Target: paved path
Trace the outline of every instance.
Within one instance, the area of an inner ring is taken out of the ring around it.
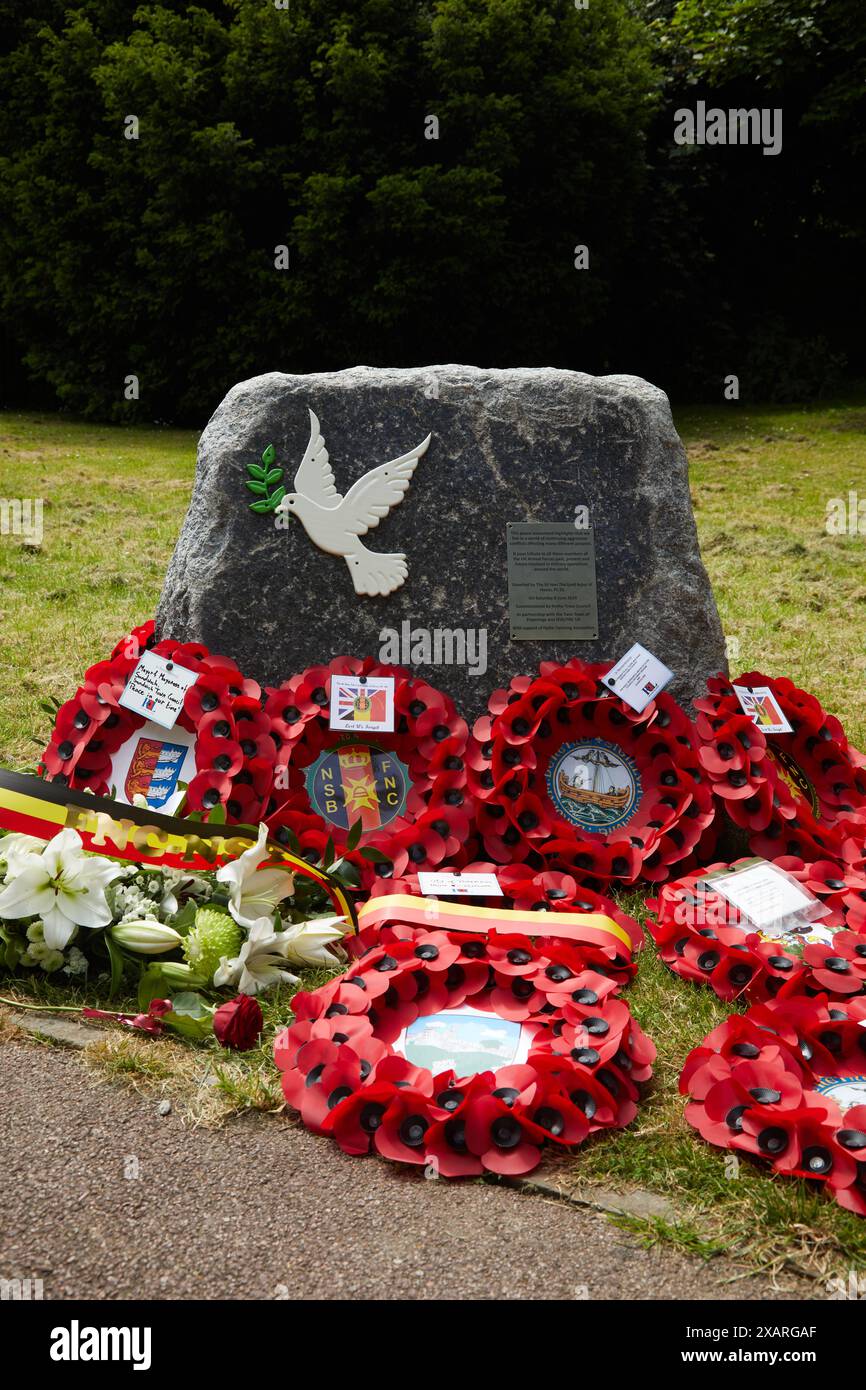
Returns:
[[[247,1116],[218,1131],[186,1129],[174,1113],[161,1117],[155,1102],[111,1084],[96,1084],[76,1056],[57,1048],[10,1045],[0,1046],[0,1278],[42,1278],[45,1299],[202,1298],[559,1299],[784,1297],[758,1278],[725,1283],[737,1271],[718,1259],[708,1264],[667,1251],[646,1251],[596,1213],[486,1183],[453,1184],[426,1180],[375,1159],[351,1159],[281,1117]],[[804,1282],[796,1296],[816,1292]]]

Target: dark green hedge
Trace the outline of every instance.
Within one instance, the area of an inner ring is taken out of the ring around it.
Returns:
[[[234,381],[260,371],[338,368],[358,362],[404,364],[456,360],[641,372],[674,389],[720,394],[722,374],[739,371],[769,393],[824,386],[862,337],[847,322],[856,301],[832,302],[863,251],[863,215],[843,193],[863,146],[825,156],[862,116],[862,84],[839,77],[866,52],[850,35],[845,53],[837,30],[863,31],[855,0],[813,0],[836,27],[816,54],[814,30],[778,26],[780,13],[809,10],[808,0],[685,0],[681,4],[591,0],[584,11],[569,0],[295,0],[284,10],[267,0],[190,5],[0,0],[0,339],[6,364],[5,403],[33,393],[88,416],[202,421]],[[672,109],[711,80],[718,93],[771,94],[790,79],[796,98],[784,155],[774,161],[753,150],[679,150],[672,142]],[[746,43],[712,43],[736,20]],[[590,268],[574,269],[577,244],[589,246]],[[141,398],[125,400],[124,381],[136,375]],[[289,269],[275,269],[275,247],[288,246]],[[138,119],[138,139],[124,136],[129,116]],[[761,57],[757,76],[748,67],[749,50]],[[435,115],[440,138],[425,138]],[[817,164],[827,185],[814,189]]]

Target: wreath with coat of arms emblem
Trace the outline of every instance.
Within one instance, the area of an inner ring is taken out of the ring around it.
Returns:
[[[150,651],[198,674],[187,692],[175,727],[193,735],[193,775],[186,789],[183,812],[209,813],[221,805],[229,822],[246,824],[261,819],[270,795],[279,738],[262,706],[262,689],[243,675],[234,661],[210,652],[202,643],[180,643],[168,638],[156,641],[153,621],[134,629],[116,645],[109,658],[89,668],[76,694],[56,710],[51,738],[41,758],[41,770],[46,779],[103,797],[112,794],[114,757],[145,726],[145,719],[119,703],[122,693],[143,652]],[[177,774],[187,747],[171,731],[140,738],[132,750],[123,786],[117,788],[131,805],[135,796],[143,796],[153,810],[160,810],[179,789]]]

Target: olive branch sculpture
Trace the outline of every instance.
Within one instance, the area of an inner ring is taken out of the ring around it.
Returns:
[[[273,466],[275,461],[275,447],[271,444],[264,449],[261,458],[261,464],[251,463],[247,464],[247,470],[251,477],[246,482],[247,488],[256,495],[256,500],[250,503],[250,509],[258,513],[274,512],[285,495],[286,489],[282,484],[283,468]]]

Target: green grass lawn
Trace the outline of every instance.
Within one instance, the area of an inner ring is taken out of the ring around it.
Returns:
[[[129,627],[153,614],[168,559],[187,505],[194,471],[196,438],[192,432],[85,425],[54,416],[0,414],[0,497],[44,498],[44,538],[38,550],[7,534],[0,541],[0,764],[18,766],[39,756],[32,738],[45,732],[45,717],[37,706],[50,693],[62,699],[73,693],[86,667],[105,656]]]
[[[827,500],[859,489],[866,433],[866,402],[804,408],[715,406],[675,414],[690,456],[692,490],[704,558],[714,585],[726,635],[739,645],[731,667],[791,675],[843,720],[854,743],[866,744],[866,577],[863,538],[826,534]],[[72,694],[87,665],[103,657],[123,632],[153,614],[169,556],[183,517],[193,477],[196,435],[186,431],[97,427],[48,416],[0,414],[0,497],[45,497],[45,535],[38,549],[13,536],[0,536],[0,766],[34,763],[49,731],[39,700]],[[726,1155],[701,1142],[684,1123],[676,1082],[686,1053],[730,1011],[713,996],[674,980],[648,945],[628,1001],[660,1050],[656,1076],[632,1130],[590,1144],[576,1156],[549,1161],[547,1175],[567,1190],[590,1183],[622,1189],[640,1186],[668,1195],[681,1215],[673,1226],[647,1224],[642,1233],[711,1255],[724,1249],[751,1263],[779,1269],[787,1260],[822,1277],[866,1268],[866,1224],[801,1184],[770,1179],[766,1169],[741,1160],[736,1174],[726,1173]],[[269,1001],[263,1048],[245,1060],[218,1063],[177,1043],[122,1037],[95,1048],[92,1062],[111,1074],[165,1085],[172,1056],[191,1096],[207,1074],[225,1112],[251,1105],[268,1109],[280,1100],[267,1051],[274,1029],[288,1014],[288,994]],[[624,901],[640,915],[640,897],[632,894]],[[42,997],[64,997],[46,983]]]
[[[786,674],[819,697],[826,708],[839,715],[857,746],[866,744],[866,536],[828,535],[825,526],[828,500],[857,492],[866,500],[866,403],[831,407],[744,409],[703,408],[677,414],[677,424],[689,452],[692,492],[704,560],[713,583],[725,633],[739,642],[739,654],[731,660],[732,672],[756,669],[772,674]]]

